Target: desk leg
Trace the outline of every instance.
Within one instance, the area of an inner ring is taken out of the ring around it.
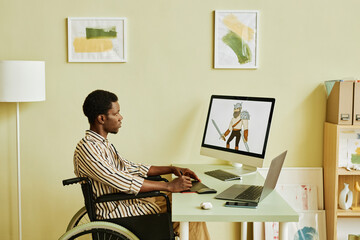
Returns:
[[[179,225],[180,231],[180,240],[189,240],[189,222],[180,222],[180,227]]]
[[[241,225],[241,234],[240,239],[243,240],[247,240],[247,222],[242,222],[240,223]]]
[[[279,225],[279,240],[287,240],[288,238],[288,231],[289,223],[287,222],[280,222]]]

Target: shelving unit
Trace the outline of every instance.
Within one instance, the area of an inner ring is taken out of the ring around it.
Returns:
[[[360,171],[356,170],[349,171],[342,167],[339,167],[339,162],[340,146],[340,135],[343,133],[355,131],[360,131],[360,125],[340,125],[329,123],[325,123],[324,130],[324,189],[327,229],[327,239],[330,240],[337,239],[337,218],[360,218],[360,194],[355,189],[355,185],[356,181],[360,183]],[[338,202],[339,194],[344,187],[344,183],[348,183],[350,189],[353,193],[353,204],[351,208],[347,210],[339,209]],[[358,209],[354,209],[357,205]]]

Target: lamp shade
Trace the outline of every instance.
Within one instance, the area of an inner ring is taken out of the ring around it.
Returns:
[[[24,102],[45,101],[45,62],[41,61],[0,61],[0,102]]]

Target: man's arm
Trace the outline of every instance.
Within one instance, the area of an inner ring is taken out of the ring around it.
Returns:
[[[200,180],[196,174],[194,172],[187,168],[183,168],[172,166],[151,166],[147,174],[149,176],[153,176],[167,174],[173,174],[179,177],[183,176],[187,176],[194,179],[198,181],[200,181]]]
[[[243,121],[244,133],[244,139],[246,143],[248,140],[248,120],[243,120],[242,123]]]
[[[100,147],[94,143],[89,141],[83,141],[77,145],[75,152],[74,161],[76,162],[77,176],[86,176],[90,178],[103,184],[106,184],[122,192],[130,194],[136,194],[139,192],[144,180],[142,177],[130,174],[123,171],[119,171],[115,166],[109,164],[109,162],[101,152]]]
[[[233,127],[233,120],[232,118],[229,124],[229,126],[225,133],[221,136],[221,139],[224,141],[226,141],[226,136],[232,131]]]
[[[76,148],[76,154],[77,156],[76,160],[79,166],[86,175],[98,181],[109,185],[114,188],[126,193],[135,194],[139,192],[145,192],[157,190],[164,191],[179,192],[184,190],[188,190],[191,186],[191,181],[190,177],[197,178],[197,177],[193,172],[188,169],[169,166],[167,167],[163,167],[151,166],[146,174],[149,176],[173,173],[179,177],[168,183],[165,182],[151,181],[138,176],[120,171],[116,168],[108,163],[94,143],[85,143],[85,142]],[[181,173],[183,173],[184,177]]]
[[[179,192],[187,190],[192,186],[191,182],[191,178],[187,176],[182,176],[178,178],[177,178],[170,182],[153,181],[147,180],[145,179],[141,188],[140,187],[140,192],[159,191]]]
[[[158,191],[180,192],[183,191],[188,190],[192,187],[191,178],[200,181],[200,180],[194,172],[187,168],[183,168],[172,166],[151,166],[147,174],[149,176],[161,175],[166,174],[174,174],[179,177],[170,182],[152,181],[145,179],[141,188],[139,192]]]

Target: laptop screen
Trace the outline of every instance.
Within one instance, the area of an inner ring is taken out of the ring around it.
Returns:
[[[262,193],[259,201],[263,200],[264,198],[270,194],[270,192],[274,190],[276,186],[282,167],[287,153],[287,151],[284,152],[272,160],[264,185]]]

